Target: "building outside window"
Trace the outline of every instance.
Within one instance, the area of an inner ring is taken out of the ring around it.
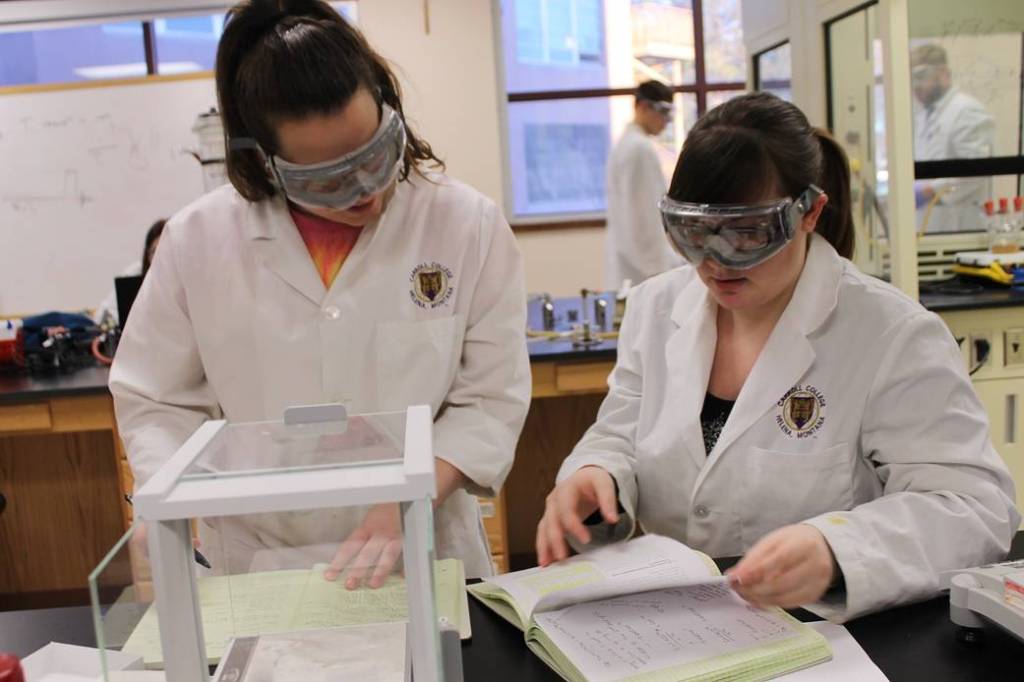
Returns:
[[[675,93],[675,118],[656,142],[666,175],[670,175],[683,140],[701,112],[745,90],[746,62],[742,39],[739,0],[502,0],[502,37],[506,87],[508,94],[508,145],[514,219],[550,220],[600,216],[605,209],[605,168],[612,145],[633,117],[633,90],[638,83],[652,79],[667,83]]]

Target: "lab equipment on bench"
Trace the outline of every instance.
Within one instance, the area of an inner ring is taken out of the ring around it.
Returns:
[[[547,292],[531,298],[528,302],[528,321],[527,338],[534,341],[569,341],[576,347],[589,348],[608,340],[617,338],[620,319],[618,313],[619,308],[615,292],[604,292],[583,288],[579,297],[552,298]]]
[[[959,626],[957,638],[966,642],[979,640],[987,627],[998,626],[1024,643],[1024,559],[984,565],[979,567],[945,572],[942,576],[942,587],[950,592],[950,619]]]

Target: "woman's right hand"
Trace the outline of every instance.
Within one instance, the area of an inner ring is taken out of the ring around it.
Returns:
[[[606,523],[613,524],[618,523],[616,488],[612,476],[603,468],[596,466],[587,466],[580,469],[556,486],[546,498],[545,511],[537,529],[536,548],[539,565],[544,566],[569,557],[569,549],[564,536],[569,533],[581,543],[586,545],[590,540],[590,532],[582,522],[599,508]]]

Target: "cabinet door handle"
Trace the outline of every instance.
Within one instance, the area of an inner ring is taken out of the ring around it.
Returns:
[[[1016,394],[1007,394],[1006,399],[1005,439],[1006,444],[1015,444],[1017,439],[1016,435],[1017,427],[1016,422],[1017,402],[1017,398]]]
[[[0,514],[4,514],[3,513],[6,507],[7,502],[6,497],[2,494],[4,493],[0,493]]]

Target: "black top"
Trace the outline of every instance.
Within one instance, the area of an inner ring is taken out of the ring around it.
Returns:
[[[736,402],[717,397],[708,392],[705,397],[700,417],[706,455],[710,454],[714,447]]]
[[[107,394],[109,369],[105,367],[88,367],[65,373],[58,373],[51,375],[0,375],[0,404],[36,400],[43,400],[59,396],[100,395]]]

